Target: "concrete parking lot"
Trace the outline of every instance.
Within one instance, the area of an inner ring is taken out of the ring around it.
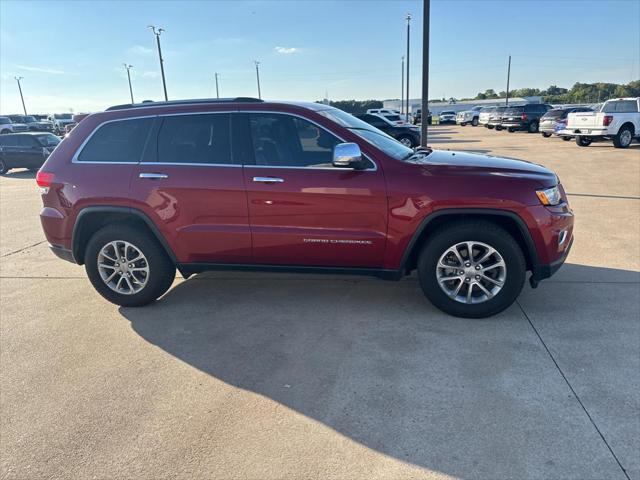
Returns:
[[[549,166],[560,175],[577,217],[574,248],[560,273],[533,290],[526,286],[517,303],[498,316],[483,320],[451,319],[428,304],[414,277],[391,283],[367,278],[277,274],[209,273],[175,281],[174,287],[157,303],[142,309],[119,308],[103,300],[92,288],[81,267],[62,262],[49,253],[38,220],[41,204],[32,174],[18,170],[0,178],[0,477],[8,479],[67,478],[319,478],[640,479],[640,143],[621,151],[606,143],[580,148],[572,142],[521,133],[444,125],[431,128],[434,146],[521,158]]]

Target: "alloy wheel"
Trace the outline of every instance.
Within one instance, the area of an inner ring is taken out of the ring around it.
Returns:
[[[128,295],[132,295],[141,291],[146,285],[149,278],[149,265],[146,258],[140,249],[128,242],[121,240],[116,240],[108,243],[102,247],[98,255],[97,261],[98,271],[104,283],[112,290],[119,294]]]
[[[485,243],[474,241],[465,241],[451,246],[442,254],[436,266],[436,275],[440,288],[452,299],[463,304],[477,304],[485,302],[493,298],[501,291],[505,284],[507,272],[506,264],[500,253],[496,249]]]

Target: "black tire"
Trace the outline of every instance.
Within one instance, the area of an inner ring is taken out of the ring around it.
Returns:
[[[571,137],[570,137],[565,136],[561,137],[563,141],[570,141],[571,139]]]
[[[10,169],[3,159],[0,159],[0,174],[4,174],[8,172]]]
[[[141,228],[127,224],[110,224],[95,232],[89,241],[85,251],[85,269],[90,280],[96,290],[106,299],[115,304],[126,307],[136,307],[149,304],[164,294],[170,287],[175,278],[175,267],[163,248],[149,232]],[[99,253],[103,246],[115,240],[123,240],[136,246],[145,255],[149,269],[149,274],[146,285],[138,292],[130,295],[118,293],[110,288],[102,279],[98,270],[97,261]]]
[[[471,123],[471,125],[475,127],[478,126],[479,120],[476,116],[475,119],[474,117]]]
[[[466,123],[460,123],[460,126],[464,127],[465,125],[466,127]]]
[[[511,133],[513,133],[517,130],[514,128],[508,128],[508,132]]]
[[[575,137],[576,144],[581,147],[585,147],[589,146],[592,142],[592,141],[591,137],[579,135]]]
[[[552,134],[547,132],[543,132],[542,135],[544,138],[548,138],[552,136]]]
[[[539,129],[539,126],[537,122],[530,122],[528,128],[528,132],[531,133],[537,133]]]
[[[397,140],[402,143],[406,146],[412,148],[417,145],[416,144],[416,143],[412,136],[403,134],[397,137]]]
[[[494,129],[494,126],[492,125],[485,125],[486,128],[490,129]]]
[[[454,316],[468,318],[482,318],[494,315],[509,307],[515,300],[523,288],[526,275],[526,262],[522,251],[515,239],[504,229],[490,222],[478,220],[471,220],[452,223],[441,227],[432,234],[422,249],[417,265],[420,284],[425,295],[431,302],[435,306],[444,312]],[[436,267],[439,260],[449,247],[458,243],[472,241],[485,243],[497,250],[505,262],[507,274],[502,289],[492,298],[481,303],[471,304],[462,303],[453,299],[443,291],[438,282],[436,274]]]
[[[624,125],[613,139],[613,143],[615,148],[627,148],[632,143],[633,139],[633,128],[629,125]]]
[[[503,128],[502,126],[498,125],[496,125],[495,128],[497,131],[501,131]]]

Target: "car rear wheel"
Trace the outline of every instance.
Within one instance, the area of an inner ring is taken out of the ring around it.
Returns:
[[[472,126],[478,126],[479,121],[478,118],[473,118],[472,122]]]
[[[437,308],[453,316],[472,318],[482,318],[496,314],[509,307],[516,299],[523,287],[526,274],[526,265],[523,253],[515,239],[506,231],[497,225],[483,221],[469,221],[450,224],[441,228],[434,233],[425,245],[418,260],[418,274],[421,286],[425,295]]]
[[[528,129],[529,133],[537,133],[539,127],[537,122],[531,122],[529,125]]]
[[[517,130],[514,128],[510,128],[512,127],[508,128],[508,132],[511,133],[513,133]]]
[[[561,137],[563,141],[570,141],[571,139],[571,137],[570,137],[565,136]]]
[[[575,139],[577,145],[582,147],[586,147],[590,145],[592,141],[591,137],[583,136],[576,136]]]
[[[398,141],[404,145],[410,148],[414,147],[414,142],[411,136],[406,135],[402,135],[398,137]]]
[[[542,135],[544,138],[548,138],[552,136],[552,134],[547,132],[543,132]]]
[[[500,131],[504,128],[503,127],[498,125],[496,127],[495,125],[495,129],[498,131]]]
[[[88,276],[95,289],[107,300],[120,306],[131,307],[143,306],[154,301],[168,290],[175,277],[175,267],[164,250],[153,237],[142,229],[126,224],[113,224],[106,226],[95,233],[88,242],[85,253],[85,268]]]
[[[633,132],[631,126],[623,126],[619,131],[617,135],[613,139],[613,143],[615,148],[627,148],[631,143],[633,139]]]

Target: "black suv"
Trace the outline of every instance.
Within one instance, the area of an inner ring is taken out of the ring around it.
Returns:
[[[404,145],[411,148],[419,146],[421,143],[421,132],[420,128],[408,124],[402,125],[394,125],[379,116],[371,114],[357,114],[356,117],[386,133],[397,140]]]
[[[539,129],[540,118],[550,110],[552,109],[552,106],[545,104],[526,104],[526,105],[510,107],[506,108],[501,116],[500,126],[510,132],[514,132],[518,130],[528,131],[530,133],[537,133]]]
[[[26,168],[30,170],[35,170],[39,169],[60,141],[58,137],[50,133],[17,133],[0,135],[0,174],[3,174],[13,168]]]

